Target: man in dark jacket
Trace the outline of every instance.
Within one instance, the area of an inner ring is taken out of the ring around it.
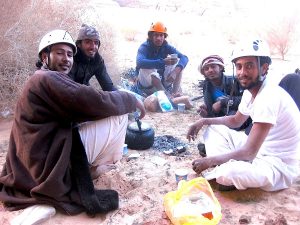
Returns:
[[[144,96],[148,96],[156,91],[161,90],[166,91],[169,96],[176,96],[180,95],[181,89],[180,85],[181,85],[182,72],[186,66],[188,62],[188,57],[184,55],[175,48],[169,44],[166,40],[167,35],[167,29],[162,22],[155,22],[157,23],[152,23],[148,32],[148,39],[139,47],[136,59],[136,70],[138,74],[137,85],[138,93]]]
[[[121,158],[127,123],[127,113],[135,111],[137,107],[141,112],[141,118],[146,114],[142,102],[136,99],[134,95],[126,92],[116,91],[111,92],[97,91],[94,88],[76,83],[67,75],[73,65],[73,55],[76,51],[76,47],[69,33],[63,30],[55,30],[46,34],[41,40],[39,47],[39,60],[37,64],[39,68],[27,81],[17,103],[14,120],[11,133],[6,161],[2,170],[0,178],[0,199],[8,210],[16,210],[26,208],[11,224],[36,224],[52,216],[57,209],[69,215],[77,214],[84,211],[91,215],[98,213],[104,213],[118,208],[118,193],[113,190],[95,190],[93,184],[90,172],[94,167],[93,173],[99,174],[98,166],[102,167],[113,163]]]
[[[78,35],[76,42],[77,49],[77,53],[74,57],[74,61],[73,66],[69,74],[70,77],[75,81],[81,84],[89,85],[89,82],[92,77],[95,76],[101,86],[102,90],[107,91],[112,91],[117,90],[112,81],[108,73],[103,59],[99,53],[100,41],[100,36],[98,31],[94,27],[83,24],[80,29]]]
[[[199,109],[197,111],[203,118],[214,117],[219,117],[227,115],[234,115],[238,109],[242,97],[243,91],[238,82],[233,76],[228,76],[224,75],[225,70],[223,58],[218,55],[209,55],[203,59],[201,63],[198,68],[199,71],[205,78],[203,85],[204,104],[200,105]],[[241,130],[245,129],[245,133],[249,134],[252,124],[251,117],[241,126],[235,130]],[[200,142],[197,147],[201,156],[206,157],[206,152],[205,145]]]
[[[297,105],[299,110],[300,110],[300,92],[299,88],[300,82],[300,76],[299,71],[298,73],[296,69],[295,73],[288,74],[282,78],[282,79],[279,83],[279,85],[289,93]]]
[[[224,75],[224,63],[223,58],[218,55],[211,55],[204,58],[199,66],[198,70],[205,78],[203,85],[204,104],[200,106],[198,110],[199,114],[203,117],[216,117],[235,114],[238,109],[240,102],[242,97],[243,91],[238,82],[233,76],[228,76]],[[251,120],[247,120],[239,129],[244,129],[250,125]]]

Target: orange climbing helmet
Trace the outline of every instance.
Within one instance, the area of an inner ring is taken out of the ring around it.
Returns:
[[[148,32],[148,36],[153,32],[155,32],[164,33],[166,38],[168,34],[167,33],[167,29],[163,23],[161,22],[154,22],[156,23],[152,23]]]

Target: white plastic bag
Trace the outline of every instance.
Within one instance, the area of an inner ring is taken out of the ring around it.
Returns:
[[[177,191],[172,191],[168,193],[164,196],[164,205],[165,211],[171,221],[175,225],[215,225],[219,223],[222,217],[221,211],[221,207],[210,186],[210,185],[206,179],[202,177],[198,177],[188,181],[183,180],[179,182],[178,189]]]

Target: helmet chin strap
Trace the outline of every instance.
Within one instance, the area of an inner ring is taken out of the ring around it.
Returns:
[[[259,77],[259,81],[261,81],[261,82],[265,80],[266,78],[266,76],[264,75],[260,75]]]
[[[258,77],[256,82],[251,85],[252,86],[247,87],[248,90],[253,88],[259,85],[261,85],[266,78],[266,75],[263,75],[261,69],[260,57],[258,56],[257,55],[258,67]]]
[[[259,79],[258,80],[262,82],[266,79],[266,75],[262,74],[261,64],[260,61],[260,57],[259,56],[257,57],[258,63],[258,67]]]
[[[261,72],[260,64],[260,60],[259,56],[257,56],[258,68],[258,74],[259,78],[258,79],[259,81],[263,81],[264,79]]]

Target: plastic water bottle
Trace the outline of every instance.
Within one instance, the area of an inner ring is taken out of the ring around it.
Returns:
[[[166,102],[161,102],[161,107],[162,107],[164,111],[170,111],[172,107],[170,103]]]
[[[171,103],[166,95],[164,91],[157,91],[156,93],[160,107],[163,112],[173,111],[173,107]]]

